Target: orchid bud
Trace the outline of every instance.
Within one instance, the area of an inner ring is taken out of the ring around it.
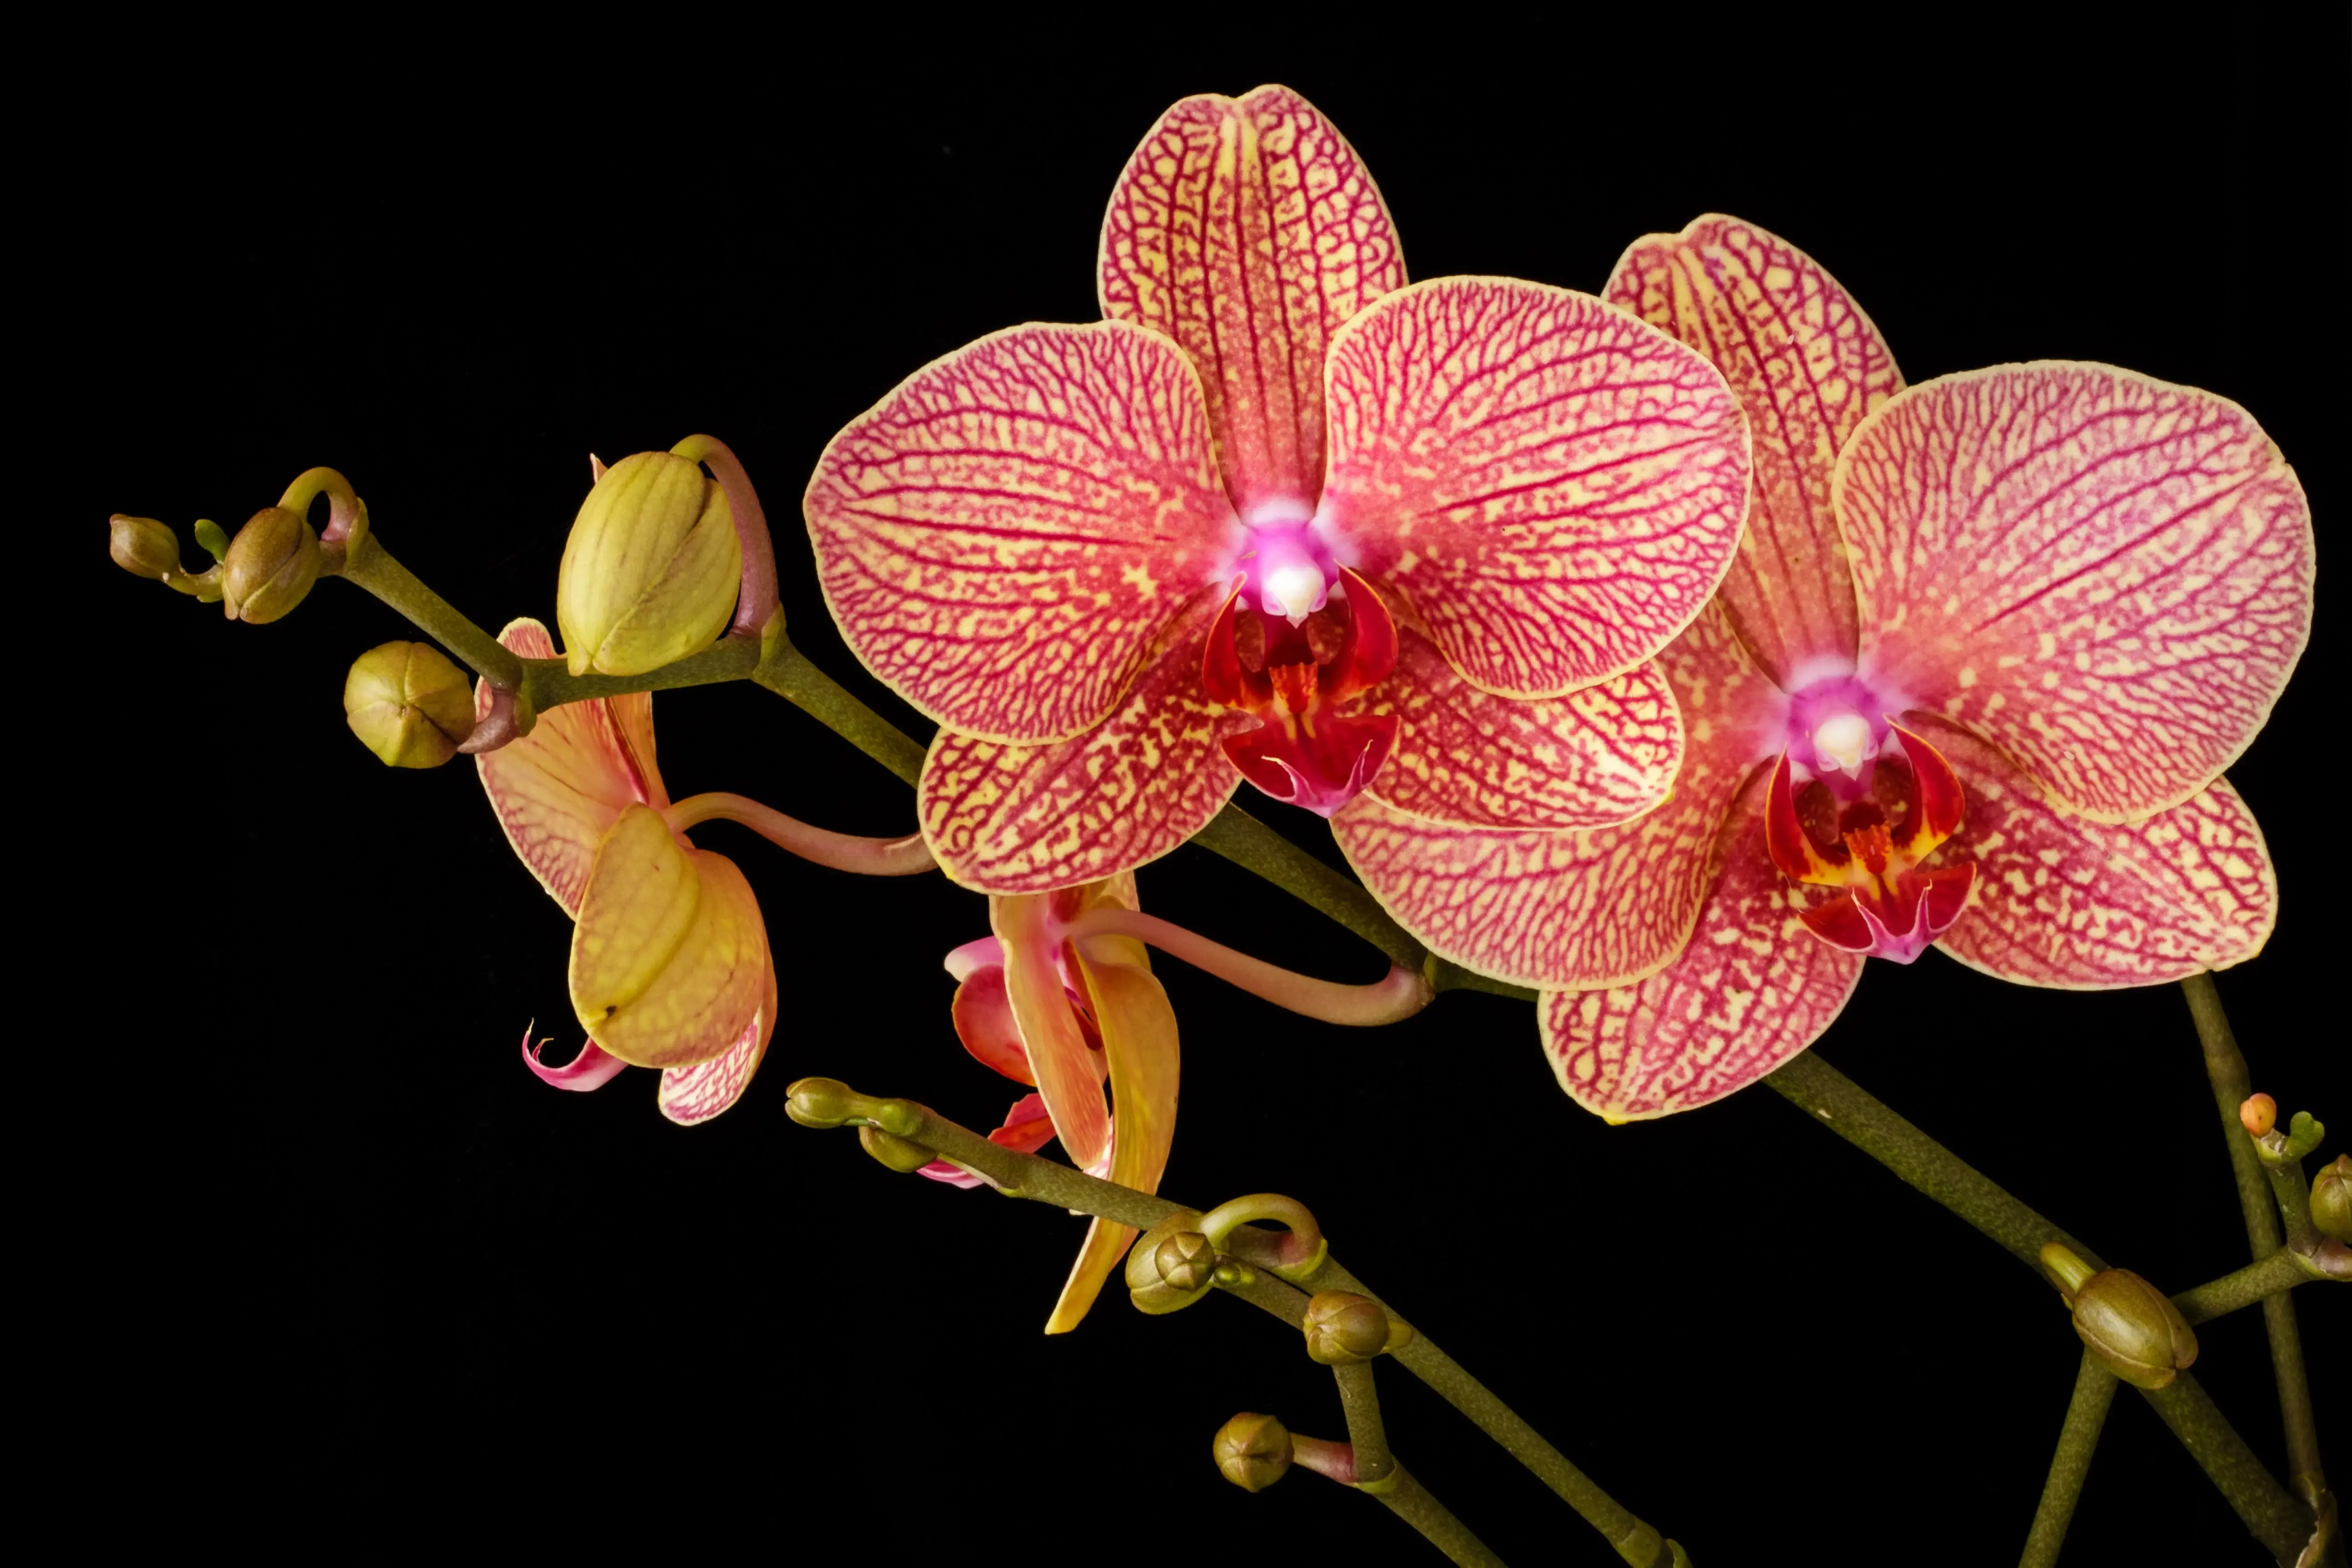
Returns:
[[[372,649],[352,664],[342,699],[349,727],[364,746],[389,767],[430,768],[448,762],[475,724],[474,700],[467,675],[432,646],[419,642],[392,641]]]
[[[864,1099],[841,1080],[812,1076],[795,1081],[787,1087],[786,1113],[795,1123],[814,1128],[836,1128],[861,1112],[858,1108]]]
[[[110,518],[110,555],[123,569],[143,578],[159,581],[180,569],[179,544],[171,529],[157,520],[117,513]]]
[[[223,603],[227,617],[258,625],[279,619],[302,602],[317,580],[320,563],[320,541],[306,519],[287,509],[270,506],[254,514],[231,541],[225,563]]]
[[[1342,1291],[1323,1291],[1309,1299],[1304,1324],[1308,1358],[1327,1366],[1360,1363],[1410,1342],[1413,1331],[1400,1320],[1393,1320],[1379,1304],[1359,1295]]]
[[[2275,1126],[2277,1107],[2274,1099],[2268,1094],[2257,1092],[2243,1100],[2239,1109],[2239,1120],[2250,1136],[2260,1139]]]
[[[1205,1295],[1215,1268],[1213,1249],[1197,1229],[1202,1216],[1195,1211],[1180,1209],[1146,1230],[1129,1250],[1124,1275],[1134,1306],[1149,1314],[1161,1314],[1180,1310]]]
[[[1292,1437],[1281,1422],[1270,1415],[1242,1412],[1219,1427],[1213,1443],[1213,1453],[1217,1468],[1228,1481],[1254,1494],[1281,1479],[1294,1460]]]
[[[2352,1240],[2352,1155],[2339,1154],[2336,1160],[2319,1171],[2313,1181],[2310,1198],[2311,1215],[2315,1227],[2324,1235],[2338,1242]]]
[[[2072,1304],[2075,1330],[2081,1339],[2117,1377],[2138,1387],[2154,1390],[2167,1387],[2197,1359],[2198,1348],[2193,1331],[2167,1297],[2142,1278],[2127,1270],[2110,1268],[2094,1275],[2074,1292]]]
[[[862,1148],[877,1161],[893,1171],[911,1173],[938,1159],[936,1152],[873,1125],[859,1128],[859,1141]]]
[[[635,675],[663,667],[711,644],[725,628],[735,605],[742,569],[741,551],[725,492],[696,462],[668,453],[646,452],[626,458],[604,469],[577,515],[562,558],[558,586],[558,618],[572,674]]]

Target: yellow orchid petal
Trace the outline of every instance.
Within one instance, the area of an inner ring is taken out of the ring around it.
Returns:
[[[663,1068],[687,1066],[719,1056],[738,1044],[759,1013],[770,956],[756,901],[740,870],[725,858],[684,845],[652,808],[627,806],[604,837],[588,879],[572,946],[569,984],[575,1012],[591,1036],[607,1052],[634,1065]]]
[[[1071,901],[1067,893],[991,899],[991,922],[1003,950],[1006,992],[1039,1091],[1069,1160],[1083,1170],[1098,1164],[1110,1142],[1110,1121],[1101,1086],[1102,1068],[1070,1005],[1058,961],[1059,936],[1054,904],[1056,898]]]

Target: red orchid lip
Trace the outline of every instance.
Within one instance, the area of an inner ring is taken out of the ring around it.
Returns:
[[[1344,707],[1394,671],[1400,645],[1394,622],[1378,591],[1353,570],[1340,566],[1327,603],[1294,620],[1243,607],[1248,579],[1238,577],[1209,634],[1203,652],[1202,688],[1209,700],[1252,714],[1256,727],[1223,739],[1223,751],[1242,774],[1271,796],[1328,816],[1350,802],[1377,777],[1395,746],[1402,722],[1397,715],[1343,711]]]

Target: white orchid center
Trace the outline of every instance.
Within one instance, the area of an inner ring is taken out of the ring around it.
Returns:
[[[1302,623],[1324,595],[1326,587],[1322,573],[1310,563],[1299,563],[1279,565],[1265,573],[1261,584],[1261,609],[1266,613],[1283,616],[1295,626]]]
[[[1870,724],[1857,713],[1844,712],[1827,719],[1814,730],[1811,740],[1821,763],[1850,775],[1858,773],[1871,740]]]

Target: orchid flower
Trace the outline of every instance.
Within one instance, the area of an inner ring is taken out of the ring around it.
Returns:
[[[2220,774],[2256,734],[2300,654],[2310,626],[2314,543],[2294,475],[2250,415],[2225,399],[2100,364],[2042,362],[1948,375],[1906,390],[1875,327],[1823,268],[1786,243],[1737,219],[1710,216],[1632,246],[1615,270],[1607,297],[1708,353],[1738,392],[1754,433],[1755,489],[1740,553],[1715,603],[1663,657],[1691,740],[1674,798],[1646,818],[1597,833],[1466,832],[1379,805],[1334,823],[1349,859],[1393,915],[1449,959],[1542,989],[1542,1037],[1566,1092],[1611,1121],[1654,1117],[1717,1100],[1781,1065],[1827,1029],[1873,955],[1907,963],[1932,943],[1987,974],[2076,990],[2155,984],[2242,962],[2261,949],[2275,918],[2275,879],[2254,817]]]
[[[951,1010],[958,1036],[976,1060],[1036,1090],[1016,1102],[991,1140],[1026,1153],[1058,1136],[1072,1162],[1122,1185],[1153,1194],[1166,1167],[1174,1127],[1179,1063],[1177,1021],[1139,940],[1086,928],[1087,917],[1100,910],[1136,910],[1134,878],[1123,876],[1045,895],[991,899],[992,936],[956,949],[946,964],[959,983]],[[1082,1320],[1136,1232],[1096,1217],[1045,1328],[1047,1334],[1069,1331]],[[922,1174],[967,1187],[982,1179],[948,1161],[923,1167]]]
[[[979,341],[919,371],[834,438],[803,503],[826,598],[850,646],[873,672],[941,726],[919,783],[919,818],[940,864],[960,882],[998,894],[1031,894],[1101,879],[1166,854],[1212,820],[1244,776],[1270,795],[1329,816],[1365,797],[1429,820],[1485,827],[1592,828],[1633,818],[1664,796],[1685,748],[1674,700],[1653,657],[1699,613],[1733,557],[1748,482],[1747,438],[1735,398],[1704,355],[1593,297],[1508,279],[1452,278],[1409,285],[1386,205],[1355,153],[1305,100],[1273,87],[1181,100],[1145,138],[1113,190],[1099,251],[1100,323],[1023,325]]]
[[[736,1101],[758,1068],[774,1029],[778,994],[773,959],[756,900],[740,870],[726,858],[694,847],[686,829],[718,816],[738,821],[804,858],[841,868],[890,874],[927,870],[931,862],[919,837],[890,843],[829,834],[731,795],[704,795],[672,803],[656,765],[649,693],[569,703],[544,713],[528,733],[476,758],[483,784],[509,842],[543,887],[575,921],[568,979],[572,1005],[589,1038],[563,1068],[543,1064],[526,1030],[523,1060],[541,1080],[569,1090],[593,1090],[631,1065],[660,1069],[659,1109],[670,1121],[690,1125],[716,1116]],[[541,622],[520,618],[504,628],[499,642],[526,659],[555,657],[551,638]],[[486,682],[477,686],[477,714],[488,712],[493,694]]]

